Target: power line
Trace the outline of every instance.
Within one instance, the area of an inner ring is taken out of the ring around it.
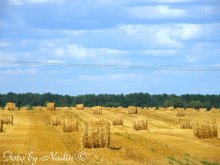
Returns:
[[[220,71],[220,66],[159,66],[151,65],[153,66],[147,65],[117,65],[99,64],[86,64],[68,63],[63,63],[49,62],[31,61],[21,61],[15,60],[17,61],[7,60],[0,60],[0,63],[5,64],[15,64],[20,65],[37,66],[43,66],[58,67],[62,67],[81,68],[85,68],[104,69],[122,69],[141,70],[154,70],[173,71]]]

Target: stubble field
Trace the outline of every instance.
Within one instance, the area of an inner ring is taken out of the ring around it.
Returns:
[[[219,138],[201,139],[194,137],[192,129],[181,129],[179,125],[179,119],[176,111],[166,111],[138,110],[138,114],[128,114],[126,110],[122,109],[117,111],[112,109],[108,110],[103,110],[101,114],[94,114],[90,108],[86,110],[68,110],[46,111],[36,110],[0,111],[0,115],[5,113],[14,115],[14,125],[4,124],[3,132],[0,135],[0,164],[6,165],[23,164],[100,164],[114,164],[118,165],[127,164],[131,165],[140,164],[192,164],[206,164],[211,163],[216,164],[220,164],[220,142]],[[81,141],[83,129],[82,124],[85,121],[93,120],[97,121],[101,119],[107,120],[111,123],[110,130],[110,148],[94,148],[90,149],[81,147]],[[62,126],[51,126],[50,119],[52,115],[59,115],[63,117],[73,118],[78,122],[79,130],[72,132],[63,132]],[[194,119],[203,117],[212,119],[216,119],[218,126],[220,125],[220,113],[206,112],[199,112],[194,111],[190,112],[185,112],[187,118]],[[141,130],[137,131],[133,129],[133,121],[139,117],[146,117],[148,124],[148,130]],[[112,125],[112,118],[117,114],[123,118],[123,125]],[[218,132],[220,132],[220,127],[218,127]]]

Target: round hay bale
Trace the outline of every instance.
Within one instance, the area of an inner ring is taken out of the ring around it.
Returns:
[[[78,122],[76,120],[72,119],[65,118],[63,122],[63,132],[69,132],[78,131]]]
[[[194,121],[193,122],[193,132],[195,137],[200,138],[211,138],[216,137],[217,139],[218,135],[217,130],[217,126],[216,119],[212,119],[202,118],[203,119],[198,119]]]
[[[41,111],[42,110],[42,106],[32,106],[32,110],[36,110]]]
[[[207,112],[207,108],[199,108],[199,112]]]
[[[76,110],[84,110],[84,104],[77,104],[76,106]]]
[[[177,117],[184,117],[185,115],[185,109],[183,108],[176,108],[177,113]]]
[[[16,110],[16,104],[11,102],[8,102],[6,105],[5,110],[7,110],[11,111]]]
[[[110,146],[110,126],[109,122],[102,120],[98,121],[86,122],[83,123],[83,133],[82,137],[81,142],[83,148],[109,148]]]
[[[9,114],[2,114],[1,116],[1,120],[3,124],[9,124],[13,125],[13,118],[14,120],[13,115]]]
[[[128,114],[137,114],[137,108],[134,106],[129,106],[128,109]]]
[[[3,132],[3,123],[0,119],[0,132]]]
[[[211,108],[210,111],[214,113],[218,113],[219,111],[219,110],[215,108]]]
[[[114,116],[112,122],[113,125],[123,125],[123,120],[122,116]]]
[[[102,113],[102,107],[101,106],[97,106],[92,108],[93,112],[93,114],[97,114],[101,115]]]
[[[55,110],[55,103],[53,102],[48,102],[47,105],[47,110],[51,110],[49,111]]]
[[[156,109],[156,107],[148,107],[148,110],[153,111],[157,110]]]
[[[175,111],[175,108],[172,106],[168,107],[165,109],[168,111],[173,111],[171,112]]]
[[[180,128],[185,129],[192,129],[192,123],[190,119],[183,118],[179,118],[179,124]]]
[[[63,118],[59,115],[52,115],[50,119],[51,126],[58,126],[62,124],[63,122]]]
[[[144,118],[139,118],[135,120],[133,126],[134,129],[137,130],[147,130],[148,128],[147,120]]]

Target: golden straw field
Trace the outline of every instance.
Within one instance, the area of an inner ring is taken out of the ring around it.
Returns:
[[[137,109],[137,114],[126,108],[102,108],[102,113],[94,113],[94,108],[84,108],[82,105],[77,108],[67,109],[69,108],[59,108],[59,110],[16,110],[12,111],[2,110],[0,112],[1,117],[5,114],[13,115],[13,124],[3,124],[3,132],[0,132],[0,164],[4,165],[29,164],[45,165],[58,164],[86,164],[125,165],[152,164],[156,165],[177,164],[220,164],[220,112],[204,111],[186,110],[183,117],[179,117],[178,110],[163,110],[145,109],[141,108]],[[215,118],[218,137],[210,138],[199,138],[194,135],[192,126],[197,119],[209,119],[211,125]],[[83,148],[82,145],[87,139],[87,142],[93,141],[94,146],[99,146],[98,148]],[[141,129],[134,129],[134,124],[138,119],[142,125],[137,127]],[[108,143],[108,132],[109,126],[105,123],[110,123],[110,146]],[[102,120],[105,125],[99,128],[100,122],[94,122]],[[91,123],[95,124],[93,128]],[[104,148],[100,148],[100,146],[105,146]]]

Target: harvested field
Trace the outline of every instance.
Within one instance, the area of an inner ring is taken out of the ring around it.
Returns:
[[[124,108],[116,112],[110,108],[102,111],[102,115],[97,115],[93,113],[91,108],[85,111],[68,110],[60,108],[63,110],[51,111],[11,111],[7,114],[14,115],[14,125],[8,124],[4,124],[4,132],[0,134],[0,164],[4,164],[3,160],[5,160],[2,153],[9,150],[14,154],[18,154],[27,156],[32,150],[34,156],[41,157],[48,155],[51,151],[56,152],[56,150],[61,157],[65,152],[74,157],[73,161],[66,160],[58,162],[51,159],[42,163],[38,158],[37,164],[44,164],[48,165],[55,164],[119,164],[130,164],[134,165],[143,164],[175,164],[177,160],[183,164],[201,164],[204,160],[211,163],[220,162],[219,154],[220,150],[219,130],[220,118],[220,113],[215,113],[208,111],[205,113],[194,111],[185,111],[186,117],[181,117],[182,120],[186,118],[192,121],[206,118],[210,119],[209,126],[212,124],[212,120],[216,120],[216,129],[213,127],[209,130],[218,130],[210,133],[215,138],[199,138],[195,137],[191,129],[181,129],[179,123],[179,118],[176,117],[176,112],[170,111],[160,111],[142,110],[135,114],[128,114]],[[64,132],[63,128],[65,121],[63,118],[72,119],[78,123],[78,131]],[[134,121],[139,118],[143,118],[147,120],[147,131],[142,130],[136,131],[133,127]],[[112,124],[109,128],[106,124],[106,127],[99,123],[100,119],[105,121],[111,123],[114,116],[121,116],[123,119],[123,125],[119,126]],[[31,164],[27,159],[21,162],[8,161],[8,165],[25,164]],[[84,162],[79,159],[78,154],[82,151],[86,153],[87,157]],[[53,115],[55,126],[51,126],[51,119]],[[91,119],[95,124],[89,124]],[[84,129],[84,123],[87,123],[86,129]],[[4,109],[0,114],[5,114]],[[84,146],[82,149],[82,142],[84,142]],[[106,135],[104,139],[104,134]]]

